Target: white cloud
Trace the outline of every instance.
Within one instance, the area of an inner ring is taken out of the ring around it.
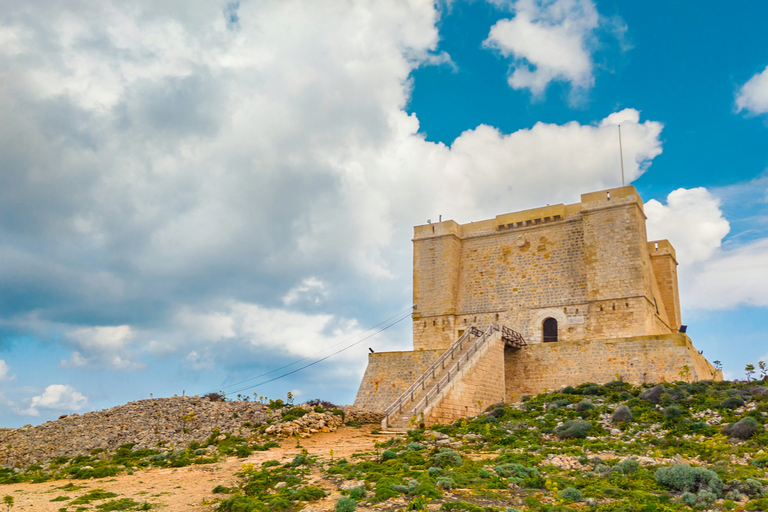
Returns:
[[[590,123],[538,124],[509,134],[483,124],[465,132],[450,146],[425,141],[416,116],[406,114],[413,68],[448,58],[434,55],[438,40],[436,6],[431,0],[342,4],[304,0],[242,2],[235,28],[215,3],[193,3],[178,11],[162,3],[104,2],[75,9],[54,1],[44,13],[21,1],[1,4],[0,18],[12,20],[13,28],[0,27],[0,66],[5,80],[0,95],[0,156],[8,167],[0,176],[0,234],[6,242],[0,249],[0,294],[17,297],[20,311],[4,312],[0,324],[48,340],[54,332],[73,353],[61,366],[139,370],[143,362],[176,357],[175,363],[194,369],[239,367],[289,357],[302,357],[355,336],[382,318],[381,310],[410,300],[412,226],[439,216],[466,222],[548,203],[577,201],[580,193],[620,184],[616,123],[622,124],[628,180],[638,178],[661,151],[660,124],[629,108]],[[582,39],[575,47],[589,50],[591,4],[557,2],[545,8],[527,4],[531,24]],[[343,354],[339,371],[361,372],[366,348]],[[592,80],[575,68],[563,68],[576,87]],[[397,342],[377,338],[376,350],[407,346],[407,334]]]
[[[488,47],[498,49],[503,56],[513,58],[513,70],[507,79],[513,89],[529,89],[533,95],[541,95],[551,81],[569,82],[575,90],[588,89],[594,84],[592,54],[592,47],[595,43],[594,31],[600,25],[600,17],[592,0],[519,0],[514,3],[515,14],[513,18],[498,21],[491,29],[488,37],[484,44]]]
[[[755,75],[740,88],[736,96],[736,105],[739,111],[746,110],[753,114],[764,114],[768,113],[768,65],[764,71]]]
[[[69,366],[80,367],[95,364],[102,364],[113,369],[126,370],[134,370],[143,368],[144,364],[136,361],[130,346],[134,338],[135,334],[129,325],[122,325],[118,326],[105,326],[85,327],[73,329],[67,334],[67,338],[81,350],[74,351],[70,360],[60,362],[60,366]]]
[[[696,269],[690,281],[690,290],[684,298],[688,307],[709,310],[732,309],[741,306],[749,306],[768,307],[768,239],[760,239],[719,253]]]
[[[81,409],[87,402],[87,398],[73,387],[69,385],[53,384],[46,387],[45,391],[40,395],[32,397],[29,408],[21,413],[32,416],[38,416],[41,412],[37,409],[62,410],[71,410],[76,411]]]
[[[10,375],[10,368],[4,360],[0,359],[0,382],[9,381],[15,379],[15,375]]]
[[[681,265],[707,260],[721,247],[722,241],[731,229],[720,208],[720,200],[712,195],[707,189],[700,187],[692,189],[677,189],[668,195],[666,205],[654,200],[648,201],[645,205],[647,224],[648,240],[668,239],[675,248],[678,261]]]
[[[313,277],[303,279],[301,284],[297,285],[292,288],[283,296],[282,301],[284,305],[291,305],[300,302],[304,302],[312,304],[320,304],[328,297],[329,293],[324,282]]]

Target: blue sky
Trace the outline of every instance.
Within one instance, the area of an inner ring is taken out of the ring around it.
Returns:
[[[768,35],[763,27],[768,7],[761,2],[714,3],[620,2],[586,0],[402,1],[244,0],[240,2],[15,2],[0,7],[0,427],[14,427],[149,397],[224,391],[276,398],[291,390],[301,400],[319,398],[351,404],[371,346],[378,351],[410,348],[411,252],[412,226],[440,216],[466,222],[549,203],[578,201],[580,193],[620,185],[616,124],[622,125],[626,174],[645,200],[649,237],[670,239],[677,249],[684,320],[695,343],[710,360],[722,360],[728,377],[739,378],[746,364],[768,359]],[[264,381],[360,342],[327,360],[272,383]],[[387,319],[395,325],[371,338],[368,329]]]

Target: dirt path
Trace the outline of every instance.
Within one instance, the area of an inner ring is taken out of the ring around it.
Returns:
[[[330,449],[334,451],[333,458],[350,457],[353,453],[373,451],[375,442],[386,441],[391,435],[370,433],[377,425],[365,425],[360,428],[341,427],[336,432],[315,434],[307,439],[302,439],[298,448],[294,439],[281,440],[281,447],[262,452],[256,452],[248,458],[240,459],[232,457],[216,464],[171,468],[137,470],[134,474],[94,480],[59,480],[36,484],[25,483],[0,485],[0,496],[11,495],[16,503],[11,512],[55,512],[67,505],[68,501],[50,501],[60,496],[79,497],[93,489],[100,489],[119,495],[112,499],[130,498],[140,503],[146,502],[159,505],[164,512],[196,512],[211,509],[205,504],[223,495],[213,495],[212,489],[218,485],[232,487],[237,480],[235,475],[244,463],[260,464],[267,460],[288,461],[305,449],[312,455],[325,459],[330,459]],[[69,483],[84,487],[78,490],[65,490],[59,489]],[[330,497],[312,508],[318,510],[325,509]],[[76,506],[71,506],[68,510],[75,512]],[[90,509],[100,501],[91,503]]]

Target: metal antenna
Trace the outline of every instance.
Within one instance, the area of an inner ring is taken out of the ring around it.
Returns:
[[[620,153],[621,167],[622,187],[626,186],[625,185],[624,171],[623,154],[620,125],[618,125],[618,133],[619,139]]]

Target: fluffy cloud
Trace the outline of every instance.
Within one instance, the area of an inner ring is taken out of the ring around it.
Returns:
[[[87,398],[73,387],[69,385],[55,384],[47,386],[41,395],[32,397],[30,407],[22,413],[24,414],[37,417],[40,413],[39,409],[60,410],[69,410],[76,411],[81,409],[87,402]]]
[[[321,304],[328,296],[329,292],[326,288],[325,283],[313,277],[302,280],[302,283],[290,289],[282,299],[283,304],[288,306],[300,302],[308,302],[312,304]]]
[[[628,180],[641,175],[661,151],[661,124],[627,108],[591,123],[539,124],[507,135],[485,124],[465,132],[450,146],[425,141],[416,116],[406,114],[413,68],[447,58],[436,54],[438,13],[432,0],[338,4],[301,0],[266,0],[224,10],[214,3],[190,3],[181,12],[155,2],[101,2],[77,8],[51,1],[44,13],[23,2],[1,4],[0,17],[14,22],[0,28],[0,119],[0,307],[3,332],[63,343],[73,354],[61,366],[134,370],[174,357],[180,367],[229,369],[310,355],[353,338],[410,299],[412,225],[442,216],[465,222],[556,201],[575,202],[581,192],[620,184],[616,124],[622,123]],[[581,33],[586,49],[591,3],[556,3],[557,7],[527,7],[531,23],[553,23],[569,34]],[[360,372],[364,364],[364,353],[344,353],[341,371]],[[407,328],[399,339],[385,338],[377,350],[408,345]]]
[[[70,366],[79,367],[94,364],[101,364],[113,369],[132,370],[143,368],[143,364],[136,361],[129,347],[135,335],[130,326],[126,325],[118,326],[102,326],[78,328],[70,331],[68,335],[69,340],[81,350],[73,352],[71,360],[62,362],[62,366]]]
[[[649,239],[669,238],[676,250],[679,263],[679,276],[682,304],[686,309],[724,310],[744,306],[768,307],[768,260],[764,257],[768,249],[768,241],[765,237],[767,220],[764,212],[765,208],[766,177],[760,177],[750,182],[734,185],[711,192],[703,188],[676,190],[669,194],[666,205],[654,200],[648,201],[645,206]],[[732,221],[738,225],[748,224],[752,229],[740,228],[738,237],[724,244],[723,240],[730,231],[730,223],[725,218],[722,210],[738,204],[738,210],[748,218],[736,218]]]
[[[10,368],[5,361],[0,359],[0,382],[13,380],[15,377],[15,375],[10,375]]]
[[[551,81],[569,82],[575,91],[588,89],[594,84],[592,54],[596,41],[595,31],[602,21],[592,0],[519,0],[512,4],[515,11],[514,18],[500,20],[491,29],[485,45],[498,50],[502,55],[513,59],[512,70],[508,78],[509,85],[515,89],[528,89],[535,95],[541,95]]]
[[[740,88],[736,96],[736,105],[739,111],[745,110],[753,114],[764,114],[768,113],[768,66],[764,71],[755,75]]]
[[[690,307],[708,310],[732,309],[741,306],[751,306],[768,307],[768,248],[768,239],[760,239],[720,253],[697,269],[686,298]]]
[[[666,205],[654,200],[648,201],[645,205],[645,212],[647,216],[647,228],[649,240],[668,239],[676,249],[678,263],[684,265],[709,259],[721,245],[723,239],[731,229],[720,208],[720,201],[706,189],[700,187],[693,189],[677,189],[668,195]]]

